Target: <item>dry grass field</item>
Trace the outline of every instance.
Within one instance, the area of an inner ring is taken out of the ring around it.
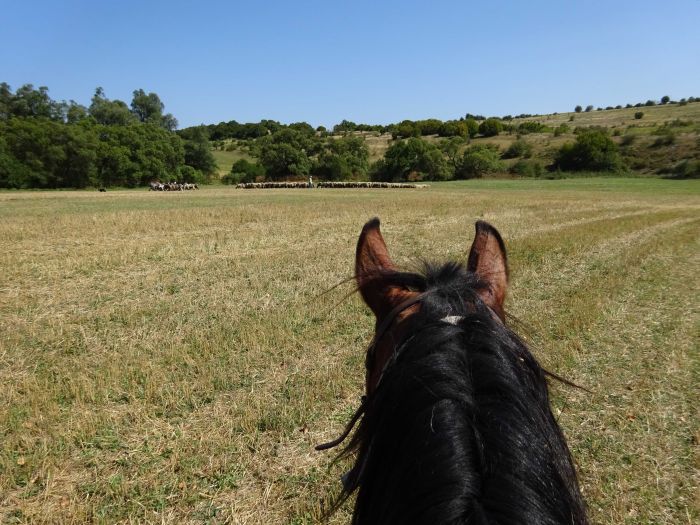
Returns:
[[[373,318],[347,283],[323,294],[352,274],[355,243],[363,223],[375,214],[382,218],[384,236],[396,261],[411,269],[421,259],[463,259],[472,240],[474,220],[482,218],[499,227],[509,249],[512,283],[507,304],[545,367],[589,389],[590,393],[553,382],[553,406],[571,445],[592,519],[595,524],[692,524],[700,519],[698,504],[698,378],[700,184],[696,181],[604,178],[554,181],[470,181],[434,185],[428,190],[239,190],[217,186],[194,192],[2,192],[0,203],[0,523],[166,523],[315,524],[338,491],[347,462],[333,463],[333,453],[314,452],[313,445],[337,436],[357,404],[363,387],[363,353],[373,331]],[[348,523],[348,505],[332,518],[330,523]]]

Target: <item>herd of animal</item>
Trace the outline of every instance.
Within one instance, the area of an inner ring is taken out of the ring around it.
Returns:
[[[329,181],[323,181],[315,184],[311,184],[307,182],[270,182],[248,183],[238,183],[235,188],[244,189],[259,189],[282,188],[376,188],[427,188],[429,185],[421,184],[399,183],[379,182],[357,181],[345,181],[341,182]]]
[[[150,191],[177,191],[194,190],[199,189],[197,184],[191,183],[179,183],[175,181],[164,183],[157,181],[151,181],[150,184]]]

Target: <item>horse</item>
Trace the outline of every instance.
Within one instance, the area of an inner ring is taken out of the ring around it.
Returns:
[[[504,305],[509,272],[504,241],[498,231],[487,222],[476,221],[476,234],[465,266],[451,261],[442,265],[426,264],[422,273],[399,271],[391,259],[381,233],[379,218],[366,223],[358,240],[355,262],[355,278],[360,295],[376,317],[375,332],[365,356],[365,397],[340,438],[316,447],[320,451],[339,445],[358,426],[340,457],[355,453],[355,465],[343,477],[343,489],[334,509],[356,492],[352,524],[561,524],[586,525],[588,520],[573,461],[564,436],[550,408],[547,377],[559,378],[543,369],[520,337],[507,326]]]

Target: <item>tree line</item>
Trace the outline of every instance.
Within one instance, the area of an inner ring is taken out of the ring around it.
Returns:
[[[361,135],[324,136],[311,130],[284,128],[247,143],[248,153],[254,158],[253,162],[243,159],[234,163],[230,172],[222,182],[232,184],[271,181],[299,180],[312,176],[318,180],[331,181],[366,180],[381,182],[401,182],[432,181],[475,178],[507,170],[504,159],[520,159],[510,170],[515,174],[525,176],[541,176],[547,171],[622,171],[626,169],[617,145],[604,128],[577,128],[575,141],[563,145],[555,154],[553,162],[546,167],[531,159],[533,147],[521,137],[502,152],[494,144],[471,144],[469,137],[453,136],[434,141],[428,141],[418,137],[399,138],[390,145],[381,159],[370,165],[368,145]],[[564,124],[553,131],[569,132],[569,128]],[[538,123],[528,123],[533,130],[539,130]],[[479,126],[485,135],[492,132]]]
[[[628,103],[624,106],[627,109],[633,108],[650,107],[658,105],[675,104],[683,106],[700,100],[700,97],[694,97],[682,98],[678,101],[672,100],[668,95],[664,95],[658,102],[656,100],[650,99],[644,102],[639,102],[634,104]],[[577,105],[574,109],[575,113],[588,112],[592,112],[594,109],[594,105],[587,105],[584,109],[581,105]],[[600,111],[618,109],[623,109],[622,105],[620,104],[613,106],[599,107],[595,108],[596,111]]]
[[[131,187],[148,184],[152,180],[205,183],[217,170],[206,135],[194,132],[189,138],[182,138],[174,132],[178,124],[174,116],[165,112],[165,106],[156,93],[147,93],[142,89],[135,90],[130,105],[120,100],[109,100],[101,87],[97,87],[88,108],[72,100],[68,102],[52,100],[46,87],[35,88],[29,83],[13,91],[7,83],[0,83],[0,188],[77,188],[111,186]]]

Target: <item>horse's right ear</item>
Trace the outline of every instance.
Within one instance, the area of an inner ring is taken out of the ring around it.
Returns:
[[[397,270],[390,257],[380,230],[380,222],[378,218],[374,218],[365,224],[359,238],[356,251],[355,276],[359,290],[366,304],[371,308],[378,320],[382,320],[393,308],[408,298],[412,294],[404,288],[387,283],[386,275]]]

